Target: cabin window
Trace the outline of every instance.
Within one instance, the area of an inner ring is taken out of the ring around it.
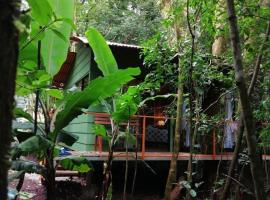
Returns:
[[[86,75],[86,76],[76,83],[76,85],[79,89],[80,88],[81,91],[84,90],[87,85],[88,85],[89,81],[89,75]]]

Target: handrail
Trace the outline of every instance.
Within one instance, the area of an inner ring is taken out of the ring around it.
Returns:
[[[141,135],[142,136],[141,141],[141,157],[143,161],[145,157],[146,147],[146,120],[149,119],[165,119],[163,120],[170,119],[175,119],[175,118],[163,116],[140,115],[134,115],[130,117],[133,120],[137,119],[138,121],[138,118],[142,119],[142,124],[138,123],[134,123],[134,124],[136,127],[136,132],[135,134],[138,141],[138,135]],[[215,128],[213,129],[212,130],[212,159],[215,160],[218,158],[216,157],[220,154],[217,154],[216,144],[217,144],[216,132]],[[102,118],[108,118],[108,119],[112,116],[108,113],[100,112],[84,112],[87,114],[93,115],[93,116]],[[97,144],[95,146],[97,147],[96,150],[99,150],[97,151],[102,152],[102,137],[101,139],[99,135],[96,141]],[[141,133],[142,134],[139,134],[139,130],[138,132],[140,126],[142,126]],[[223,124],[224,123],[228,123],[229,120],[224,120]],[[98,120],[99,124],[103,123],[102,120]],[[137,140],[136,143],[137,145]]]

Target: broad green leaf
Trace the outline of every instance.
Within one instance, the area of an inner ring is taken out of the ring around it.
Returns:
[[[51,80],[51,76],[48,74],[40,74],[39,72],[37,76],[38,80],[34,80],[32,83],[33,86],[36,87],[43,87],[49,84],[47,83]]]
[[[31,132],[26,131],[28,132],[26,132],[15,130],[13,131],[16,137],[20,143],[26,140],[35,135],[35,133]],[[19,129],[20,129],[28,128],[28,130],[30,125],[31,129],[34,125],[31,123],[32,124],[28,123],[22,123],[22,127],[19,127]]]
[[[45,36],[43,40],[42,38],[41,44],[42,42],[42,47],[41,51],[44,63],[47,73],[48,73],[52,76],[54,76],[59,70],[66,58],[69,45],[69,43],[64,41],[63,40],[64,37],[66,41],[69,41],[69,39],[71,32],[72,27],[69,24],[59,20],[57,23],[57,27],[58,35],[56,35],[55,31],[53,31],[49,29],[45,32]],[[74,5],[74,1],[72,0],[48,0],[52,8],[56,14],[58,18],[67,18],[72,20],[73,16]],[[59,36],[61,33],[61,39]]]
[[[111,51],[104,38],[96,29],[91,27],[91,28],[88,29],[86,33],[85,33],[87,38],[90,45],[93,50],[95,56],[95,60],[98,65],[99,68],[102,72],[104,76],[106,76],[113,73],[117,71],[118,67],[117,63]]]
[[[127,141],[128,144],[132,144],[135,145],[136,143],[136,137],[132,134],[128,132],[120,132],[117,136],[115,143],[116,142],[120,140],[121,139],[125,139],[123,140]]]
[[[82,113],[83,108],[87,109],[91,105],[97,102],[101,99],[107,98],[115,94],[118,89],[128,82],[134,78],[132,77],[140,74],[140,68],[127,68],[129,69],[120,70],[116,71],[116,72],[105,77],[100,77],[90,82],[90,84],[83,91],[74,93],[73,95],[70,95],[66,102],[63,111],[59,112],[56,118],[55,125],[55,131],[57,132],[66,126],[75,118]]]
[[[24,111],[20,108],[14,108],[14,112],[13,110],[14,114],[14,117],[17,118],[24,118],[28,120],[29,121],[33,121],[33,120],[32,116],[28,113]]]
[[[17,154],[21,154],[26,155],[31,153],[32,154],[37,154],[41,152],[45,152],[46,150],[52,146],[52,142],[43,137],[39,135],[34,135],[36,136],[33,136],[21,143],[14,149],[12,150],[12,154],[13,156]]]
[[[175,94],[166,94],[162,95],[157,95],[152,97],[148,97],[141,102],[140,101],[139,107],[143,107],[141,106],[145,105],[145,103],[149,101],[153,101],[157,99],[158,98],[166,98],[173,97],[177,97],[177,95]]]
[[[57,89],[49,89],[45,91],[47,92],[47,94],[52,97],[59,99],[62,99],[63,97],[63,92]]]
[[[27,173],[37,173],[43,175],[45,174],[46,168],[44,166],[40,165],[37,163],[32,161],[24,160],[15,160],[13,161],[12,161],[11,165],[11,169],[14,170],[19,171],[23,171]]]
[[[27,0],[31,9],[31,15],[35,21],[36,20],[40,25],[47,25],[50,21],[52,19],[53,13],[52,7],[50,5],[47,0]],[[64,5],[63,7],[65,7]]]
[[[68,24],[72,27],[73,30],[76,30],[76,26],[73,21],[72,19],[68,18],[58,18],[59,21],[62,21]]]
[[[83,173],[89,172],[92,168],[91,164],[86,158],[78,157],[68,157],[70,158],[65,158],[61,160],[60,159],[60,164],[64,169],[76,171]]]
[[[37,44],[36,44],[32,42],[33,43],[29,43],[24,49],[20,50],[19,55],[19,64],[24,62],[26,61],[30,61],[37,62],[37,53],[38,47],[37,49]]]
[[[54,28],[50,28],[51,31],[55,34],[61,39],[65,42],[68,42],[67,38],[59,31],[58,30]]]
[[[30,72],[28,71],[33,71],[37,69],[37,63],[35,61],[31,60],[25,60],[21,63],[20,64],[18,69],[23,69],[21,70],[26,71]]]
[[[138,87],[129,87],[127,92],[116,98],[116,110],[112,115],[114,120],[118,122],[123,121],[128,121],[130,117],[130,116],[134,115],[137,111],[138,105],[140,101],[139,91]]]
[[[112,138],[107,135],[107,131],[104,125],[100,124],[95,124],[93,125],[92,126],[92,130],[96,135],[100,136],[105,139],[109,140]]]

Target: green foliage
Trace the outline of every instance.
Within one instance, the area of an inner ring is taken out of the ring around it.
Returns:
[[[83,91],[75,93],[68,98],[65,103],[65,107],[64,107],[63,111],[59,112],[56,118],[55,127],[55,131],[58,132],[63,128],[68,125],[69,122],[82,113],[81,109],[86,108],[95,103],[103,99],[110,97],[116,93],[122,86],[128,82],[133,79],[133,76],[139,75],[140,71],[139,68],[127,68],[129,69],[119,70],[112,74],[108,75],[105,77],[100,77],[92,81]]]
[[[69,45],[69,39],[71,30],[74,26],[72,22],[74,5],[72,0],[65,1],[61,0],[56,1],[52,0],[37,1],[29,0],[28,2],[31,10],[29,15],[27,12],[21,15],[21,20],[24,26],[20,35],[20,46],[16,85],[16,91],[17,95],[25,96],[32,93],[35,89],[46,88],[50,87],[52,78],[59,70],[65,59]],[[41,66],[37,67],[38,59],[37,61],[38,53],[38,41],[41,41]],[[59,6],[60,4],[66,6]]]
[[[27,0],[31,9],[31,15],[33,19],[37,21],[40,25],[47,25],[50,21],[53,14],[53,10],[51,6],[47,0],[38,1],[34,0]]]
[[[29,121],[33,121],[33,120],[32,116],[28,113],[24,111],[20,108],[14,108],[13,113],[14,111],[14,117],[17,118],[24,118],[28,120]]]
[[[135,135],[129,132],[120,132],[117,136],[116,141],[115,139],[115,143],[116,143],[121,140],[124,139],[126,143],[127,142],[129,144],[135,145],[136,144],[136,140],[137,140],[135,136],[133,136]]]
[[[59,70],[61,66],[66,58],[67,52],[68,46],[69,48],[69,43],[68,43],[72,27],[67,23],[62,21],[61,18],[73,19],[74,5],[73,0],[48,0],[53,10],[55,11],[56,15],[60,21],[52,25],[50,29],[46,30],[44,39],[42,41],[42,47],[41,51],[46,71],[53,77]],[[64,5],[66,6],[59,6]]]
[[[11,169],[18,171],[22,171],[26,173],[36,173],[40,174],[44,176],[46,176],[45,172],[46,170],[47,169],[43,166],[36,163],[32,161],[24,160],[15,160],[13,161],[12,162]]]
[[[192,189],[191,184],[187,181],[181,181],[180,183],[183,187],[187,189],[187,190],[191,196],[192,198],[193,196],[193,198],[197,196],[197,195],[196,191]]]
[[[14,156],[19,154],[26,155],[30,154],[43,155],[46,151],[49,148],[53,146],[53,143],[49,140],[44,137],[39,135],[35,135],[22,142],[12,150],[12,155]]]
[[[144,88],[147,89],[147,87],[150,91],[159,90],[161,85],[166,84],[175,87],[175,83],[177,82],[177,66],[175,62],[175,57],[177,61],[177,50],[175,45],[170,45],[167,39],[169,34],[168,31],[161,29],[160,32],[155,35],[150,39],[144,42],[142,46],[143,46],[143,50],[144,60],[145,66],[151,71],[147,75],[145,79]]]
[[[140,102],[139,87],[129,87],[126,93],[123,94],[118,97],[115,98],[115,103],[116,107],[114,112],[112,114],[113,119],[117,122],[126,121],[128,121],[130,116],[134,115],[137,112],[138,106]]]
[[[78,157],[68,157],[70,158],[65,158],[61,160],[60,159],[60,164],[64,169],[76,171],[83,173],[89,172],[92,168],[91,164],[86,158]]]
[[[48,95],[57,99],[63,99],[64,96],[62,91],[61,91],[57,89],[50,89],[46,90],[46,91]]]
[[[92,130],[95,135],[100,136],[104,139],[106,139],[108,141],[112,140],[111,139],[111,137],[107,135],[107,131],[104,125],[99,124],[95,124],[92,126]]]
[[[99,68],[102,72],[104,76],[106,76],[113,73],[117,71],[118,67],[118,66],[114,57],[109,47],[106,43],[105,39],[103,37],[97,30],[93,28],[89,28],[85,34],[91,47],[93,51],[95,56],[95,60],[98,65]]]
[[[107,40],[116,42],[127,43],[131,43],[138,44],[143,41],[149,38],[155,34],[161,19],[159,7],[157,0],[125,0],[121,1],[117,0],[105,0],[101,1],[91,0],[81,1],[77,0],[77,8],[76,17],[78,26],[77,33],[82,36],[88,27],[93,26],[100,30]]]

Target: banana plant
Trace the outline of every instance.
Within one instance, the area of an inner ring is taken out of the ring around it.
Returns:
[[[99,195],[99,199],[105,199],[109,198],[108,193],[112,187],[111,184],[111,170],[113,158],[114,149],[117,142],[120,138],[124,138],[127,145],[128,142],[135,143],[137,139],[130,133],[128,129],[124,132],[120,132],[120,122],[128,122],[131,116],[135,114],[137,111],[140,100],[140,87],[136,87],[129,87],[127,91],[122,94],[120,90],[116,90],[114,94],[110,95],[110,98],[98,98],[99,102],[106,108],[111,117],[111,131],[107,131],[104,125],[95,125],[93,128],[95,134],[102,136],[102,138],[108,141],[109,147],[108,158],[104,167],[103,182],[101,194]],[[86,36],[95,56],[95,60],[99,68],[102,72],[105,78],[109,77],[121,71],[118,67],[117,63],[110,49],[105,40],[102,36],[97,30],[93,28],[89,28],[87,32],[86,31]],[[125,73],[129,70],[133,70],[132,76],[139,75],[140,71],[139,68],[127,68]],[[119,76],[117,79],[121,79]],[[127,83],[128,81],[124,82]]]
[[[66,146],[71,145],[78,139],[74,135],[65,133],[63,129],[75,118],[90,106],[111,97],[119,91],[121,87],[140,74],[139,68],[118,69],[117,64],[105,40],[97,30],[91,27],[86,34],[89,39],[95,54],[99,69],[103,72],[104,76],[94,80],[86,87],[84,91],[66,94],[68,92],[50,88],[51,84],[52,76],[56,74],[64,60],[66,56],[67,43],[71,28],[73,28],[72,21],[72,9],[71,2],[61,2],[64,0],[49,0],[41,1],[27,0],[31,9],[30,12],[26,12],[22,19],[24,26],[21,34],[19,62],[19,68],[17,76],[17,95],[28,95],[36,91],[36,104],[41,106],[45,121],[43,126],[38,125],[36,119],[28,121],[36,124],[38,131],[34,131],[34,134],[22,141],[12,150],[13,162],[13,169],[20,171],[29,172],[29,170],[42,169],[34,171],[41,174],[44,177],[47,188],[47,199],[53,199],[55,193],[54,189],[55,175],[54,157],[59,155],[59,147],[64,144]],[[91,168],[90,164],[83,158],[66,158],[59,161],[64,168],[85,172],[89,171]],[[22,155],[28,154],[34,154],[40,158],[45,160],[45,165],[41,166],[36,163],[31,165],[26,161],[20,159]],[[55,98],[59,98],[59,104],[55,104]],[[51,108],[55,109],[54,114],[50,113]],[[68,138],[68,141],[61,140],[61,138]],[[62,7],[57,6],[61,3]],[[65,94],[65,98],[61,97]],[[59,137],[62,135],[66,137]]]

